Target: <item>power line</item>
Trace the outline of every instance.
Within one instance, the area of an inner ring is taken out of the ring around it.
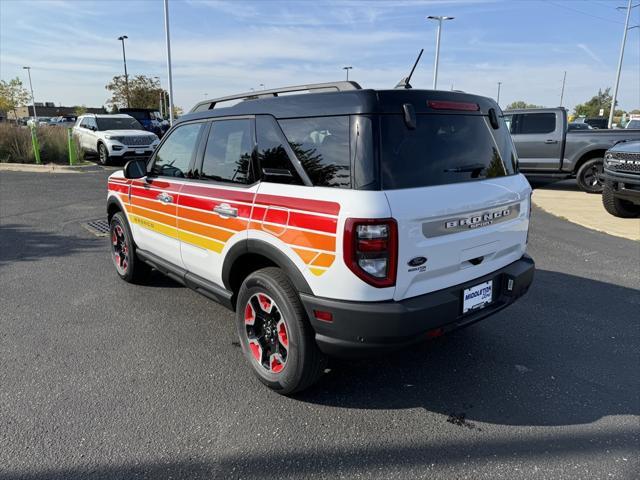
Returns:
[[[550,0],[542,0],[557,7],[563,8],[580,14],[594,18],[612,23],[620,24],[624,24],[624,22],[620,22],[615,20],[591,14],[587,12],[573,8],[563,4],[559,4],[554,2]]]

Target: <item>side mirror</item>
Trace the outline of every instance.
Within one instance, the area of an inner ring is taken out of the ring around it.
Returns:
[[[124,177],[128,179],[138,179],[147,176],[147,161],[140,159],[135,159],[127,162],[124,167]]]

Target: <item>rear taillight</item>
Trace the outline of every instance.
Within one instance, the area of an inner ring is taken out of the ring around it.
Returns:
[[[390,287],[395,285],[396,277],[398,243],[397,238],[397,222],[393,219],[355,219],[351,218],[346,220],[345,226],[343,250],[345,263],[356,275],[367,283],[378,288]]]

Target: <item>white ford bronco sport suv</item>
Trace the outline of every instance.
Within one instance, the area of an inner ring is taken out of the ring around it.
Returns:
[[[73,133],[83,151],[96,154],[100,163],[106,166],[116,159],[129,160],[137,158],[148,159],[159,143],[157,135],[151,132],[146,131],[138,121],[129,115],[123,114],[86,114],[79,117],[73,129]]]
[[[129,282],[141,281],[151,267],[234,310],[240,343],[251,369],[264,384],[286,395],[309,387],[322,374],[326,358],[399,348],[478,321],[509,305],[526,292],[533,280],[534,261],[525,254],[529,224],[531,187],[517,169],[516,154],[499,106],[491,99],[457,92],[402,89],[380,91],[363,89],[351,81],[263,91],[201,102],[170,129],[149,161],[132,161],[108,178],[108,203],[112,256],[119,276]]]

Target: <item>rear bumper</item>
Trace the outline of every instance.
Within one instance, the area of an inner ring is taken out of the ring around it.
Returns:
[[[472,324],[504,308],[526,293],[533,280],[535,266],[532,258],[526,255],[519,260],[490,274],[459,285],[402,301],[370,302],[350,302],[316,297],[301,293],[301,298],[315,332],[316,341],[323,352],[335,356],[352,356],[393,349],[425,340],[451,330]],[[462,293],[463,289],[485,282],[493,279],[493,302],[481,310],[462,315]],[[331,311],[334,320],[330,323],[315,319],[314,310]]]
[[[629,201],[637,205],[640,205],[640,174],[615,172],[605,168],[604,173],[604,180],[607,181],[612,182],[616,198],[617,197]]]

